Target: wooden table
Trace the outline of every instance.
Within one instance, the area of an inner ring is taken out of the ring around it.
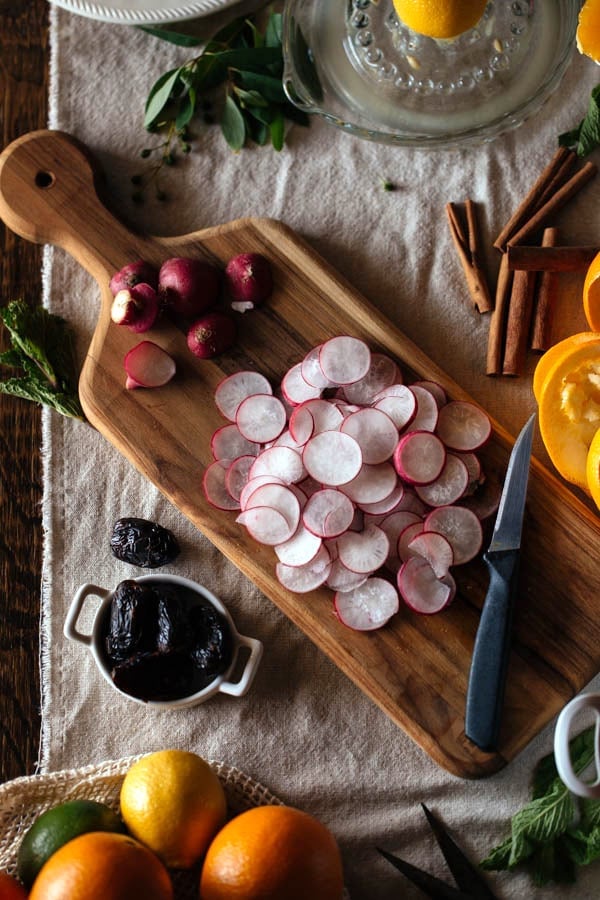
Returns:
[[[42,548],[41,508],[42,480],[40,453],[41,433],[39,408],[33,404],[0,394],[0,781],[33,773],[38,755],[39,733],[39,680],[38,645]],[[45,0],[0,0],[0,123],[2,148],[17,136],[47,125],[48,31],[48,6]],[[41,248],[17,237],[0,223],[0,305],[21,296],[33,305],[41,300]],[[0,348],[6,349],[5,332],[0,335]]]

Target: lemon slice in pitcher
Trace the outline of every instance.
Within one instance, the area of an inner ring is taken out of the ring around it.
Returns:
[[[451,39],[474,27],[482,16],[488,0],[393,0],[396,13],[402,22],[409,28],[423,35],[437,39]]]

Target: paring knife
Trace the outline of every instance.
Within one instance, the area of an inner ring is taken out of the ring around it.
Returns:
[[[490,546],[484,556],[490,575],[490,581],[483,607],[475,641],[469,677],[466,705],[465,735],[482,750],[491,751],[496,749],[503,704],[507,665],[510,652],[512,613],[517,593],[522,526],[527,490],[532,444],[536,415],[533,414],[521,431],[512,449]]]

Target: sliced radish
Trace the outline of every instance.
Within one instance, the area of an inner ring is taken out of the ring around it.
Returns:
[[[283,446],[300,451],[301,451],[303,444],[296,441],[289,431],[288,427],[272,442],[272,446]]]
[[[270,394],[255,394],[241,401],[236,414],[236,423],[242,435],[253,442],[264,443],[276,439],[284,429],[286,422],[286,413],[282,402],[276,397]]]
[[[422,387],[429,391],[434,397],[439,408],[445,405],[448,401],[446,393],[443,387],[439,383],[428,380],[423,380],[412,383],[411,387]]]
[[[413,539],[425,530],[425,525],[422,519],[406,526],[401,532],[398,538],[396,549],[397,557],[403,562],[407,561],[412,555],[408,548]]]
[[[427,484],[433,482],[441,473],[445,463],[446,451],[441,439],[429,431],[410,431],[401,437],[394,454],[394,466],[401,478],[413,484]]]
[[[397,575],[398,588],[403,599],[407,605],[417,613],[428,615],[434,614],[439,612],[449,605],[455,594],[455,583],[450,574],[442,580],[437,577],[432,567],[426,559],[414,556],[407,560],[402,566]]]
[[[260,475],[267,475],[274,476],[287,484],[291,484],[301,481],[306,474],[301,455],[299,451],[289,447],[273,445],[260,453],[256,458],[250,472],[251,479]]]
[[[263,475],[250,478],[240,493],[240,507],[242,510],[246,508],[247,502],[256,489],[266,484],[283,484],[282,481],[274,476],[268,475]]]
[[[229,510],[231,511],[240,509],[240,503],[229,493],[226,483],[226,477],[229,466],[228,462],[217,460],[208,466],[204,472],[203,481],[203,487],[206,498],[209,503],[220,510]]]
[[[280,562],[289,566],[302,566],[308,564],[315,558],[321,547],[322,543],[321,538],[311,532],[300,523],[295,533],[285,542],[280,544],[275,547],[275,552]]]
[[[322,390],[333,386],[331,382],[324,376],[319,360],[320,351],[322,345],[318,345],[311,349],[302,361],[301,366],[301,373],[302,377],[309,385]]]
[[[474,492],[482,482],[483,478],[483,473],[481,464],[478,458],[474,452],[455,453],[455,455],[466,465],[468,476],[468,484],[465,494]]]
[[[362,512],[369,516],[385,516],[394,511],[401,502],[405,492],[405,488],[401,481],[397,480],[396,485],[392,492],[386,497],[380,501],[368,503],[360,503],[359,505]]]
[[[141,342],[128,351],[124,359],[124,365],[126,373],[126,389],[133,389],[142,387],[153,388],[164,386],[174,377],[176,366],[174,359],[161,347],[152,341],[145,340]]]
[[[473,403],[466,401],[452,401],[440,410],[437,431],[444,444],[451,449],[464,452],[476,450],[482,447],[487,441],[491,434],[491,423],[487,414]]]
[[[374,402],[374,408],[378,409],[388,415],[399,430],[406,428],[413,420],[416,414],[417,408],[417,402],[415,394],[409,388],[404,385],[397,385],[399,391],[382,396]]]
[[[411,385],[410,389],[415,396],[417,403],[416,413],[410,424],[411,430],[435,431],[438,421],[439,411],[436,399],[430,391],[423,387],[416,385]]]
[[[240,456],[247,455],[256,456],[260,450],[260,445],[252,441],[250,441],[240,433],[239,429],[235,423],[232,423],[218,428],[213,434],[211,440],[211,451],[215,459],[227,459],[232,460]]]
[[[337,544],[340,561],[350,570],[357,573],[373,573],[385,563],[389,550],[389,541],[384,531],[376,525],[370,523],[360,532],[349,531],[337,538]]]
[[[272,393],[271,385],[265,376],[257,372],[244,370],[233,374],[227,377],[216,386],[214,398],[217,407],[223,416],[231,422],[235,422],[237,411],[240,403],[246,398],[255,394],[267,394]]]
[[[407,487],[404,492],[401,499],[398,504],[396,511],[407,510],[415,513],[422,517],[424,517],[429,510],[427,506],[416,494],[413,489]]]
[[[310,411],[307,406],[308,400],[295,407],[290,415],[288,429],[292,437],[299,446],[303,446],[308,441],[315,431],[315,421]]]
[[[397,484],[397,474],[391,463],[384,462],[377,465],[363,465],[356,476],[350,481],[341,485],[341,490],[356,503],[376,503],[390,496]]]
[[[364,377],[369,370],[371,362],[371,353],[367,343],[357,338],[349,336],[337,336],[326,341],[321,347],[319,354],[319,362],[324,376],[331,382],[338,385],[347,385],[358,381]]]
[[[345,398],[349,403],[365,405],[370,404],[378,393],[393,384],[401,381],[400,373],[396,362],[386,355],[379,353],[372,353],[369,369],[361,379],[345,386],[344,391]]]
[[[295,409],[290,417],[289,426],[290,430],[299,442],[305,443],[312,436],[322,431],[338,430],[343,421],[344,417],[340,409],[334,404],[326,400],[317,398],[306,401]]]
[[[467,488],[469,481],[468,471],[465,463],[454,454],[447,454],[445,463],[441,473],[435,481],[426,485],[415,485],[415,490],[418,496],[428,505],[434,507],[449,505],[454,503],[463,496]]]
[[[338,591],[334,598],[334,609],[340,621],[345,625],[355,630],[366,631],[374,630],[385,625],[394,614],[398,612],[399,606],[399,600],[397,590],[391,583],[380,577],[371,577],[358,587],[351,590],[342,592]]]
[[[393,454],[398,441],[398,429],[390,417],[384,412],[372,407],[366,407],[350,414],[344,419],[340,427],[341,431],[354,437],[361,449],[364,463],[375,464],[381,463],[391,458]]]
[[[369,576],[367,574],[351,572],[341,561],[337,559],[333,559],[331,569],[326,582],[326,586],[332,590],[344,592],[352,590],[363,584]]]
[[[425,517],[425,528],[443,534],[449,541],[453,549],[455,565],[463,564],[474,558],[480,552],[483,536],[482,528],[479,518],[470,510],[463,506],[454,505],[436,508]]]
[[[245,526],[252,537],[260,543],[271,546],[279,544],[289,539],[294,532],[285,516],[278,510],[272,507],[264,506],[256,506],[241,512],[235,521]]]
[[[296,495],[286,485],[272,484],[266,484],[257,488],[248,499],[245,506],[245,511],[258,507],[267,507],[275,509],[286,519],[290,529],[289,533],[274,543],[280,543],[288,539],[296,532],[300,519],[300,503]]]
[[[282,393],[287,401],[295,406],[308,400],[320,397],[322,389],[309,384],[303,377],[302,372],[302,364],[299,363],[294,366],[285,374],[281,384]]]
[[[455,561],[452,548],[448,540],[441,534],[437,532],[422,531],[408,542],[407,549],[409,555],[422,557],[427,560],[433,569],[437,578],[444,578]]]
[[[242,490],[248,482],[250,470],[256,458],[250,455],[245,455],[238,457],[232,461],[227,470],[225,476],[225,485],[227,490],[235,500],[239,501]]]
[[[280,562],[276,563],[276,575],[282,586],[296,593],[307,593],[317,588],[325,583],[329,575],[332,565],[331,559],[326,548],[322,546],[315,557],[305,565],[299,566],[288,566]]]
[[[334,538],[346,531],[351,525],[354,515],[354,507],[351,501],[345,494],[331,488],[327,488],[313,493],[307,502],[302,513],[302,522],[307,529],[322,538]]]
[[[330,487],[342,485],[348,483],[359,473],[362,463],[362,455],[358,443],[350,436],[338,431],[323,431],[311,438],[305,446],[302,458],[305,467],[309,475],[319,482]]]
[[[487,479],[481,484],[480,484],[474,493],[460,499],[458,505],[462,506],[472,511],[482,521],[497,513],[501,496],[501,487],[498,482]]]

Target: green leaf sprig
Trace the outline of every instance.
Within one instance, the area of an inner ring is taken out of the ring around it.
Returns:
[[[510,835],[480,863],[484,870],[513,870],[519,867],[527,869],[534,883],[538,888],[550,883],[572,883],[576,880],[577,868],[600,858],[600,800],[576,799],[559,777],[553,757],[551,753],[542,759],[535,769],[531,801],[512,817]],[[594,761],[595,727],[590,727],[570,741],[571,757],[574,771],[580,775]]]
[[[76,367],[71,334],[65,320],[40,306],[31,307],[21,300],[15,300],[0,309],[0,317],[10,335],[11,347],[0,354],[0,364],[15,369],[20,369],[21,373],[0,381],[0,392],[47,405],[63,415],[82,420],[86,419],[78,399]]]
[[[237,152],[250,142],[259,145],[271,144],[277,152],[285,145],[285,119],[304,125],[309,124],[307,115],[290,103],[283,90],[282,15],[271,11],[263,31],[252,17],[237,18],[222,29],[204,45],[200,53],[176,68],[163,73],[151,88],[145,106],[144,127],[151,132],[161,132],[162,139],[158,145],[142,150],[142,158],[157,155],[157,161],[144,175],[136,175],[132,180],[138,190],[135,199],[141,199],[143,190],[151,183],[156,183],[158,199],[167,199],[159,187],[159,176],[163,165],[173,165],[179,152],[190,153],[190,125],[194,119],[201,119],[206,124],[218,124],[225,139],[232,150]],[[149,33],[160,39],[183,46],[199,46],[202,42],[188,35],[157,28],[143,28]]]
[[[558,139],[559,145],[575,150],[579,157],[584,157],[588,155],[600,145],[600,84],[592,90],[586,114],[579,124],[573,129],[560,135]]]

